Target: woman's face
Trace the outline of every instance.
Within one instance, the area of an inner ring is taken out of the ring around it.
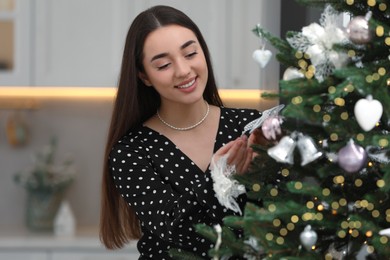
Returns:
[[[146,72],[139,75],[146,85],[154,87],[161,97],[162,104],[169,102],[184,103],[188,104],[199,100],[202,96],[208,79],[208,70],[206,60],[202,49],[195,34],[190,30],[184,27],[176,25],[170,25],[159,28],[148,35],[145,41],[143,51],[143,65]]]

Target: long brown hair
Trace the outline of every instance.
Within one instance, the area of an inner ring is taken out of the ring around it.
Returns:
[[[103,167],[100,222],[100,238],[103,244],[109,249],[121,248],[132,239],[137,239],[141,237],[141,231],[139,222],[133,210],[125,201],[118,192],[109,171],[108,158],[112,148],[120,138],[130,130],[139,125],[156,113],[161,101],[158,93],[152,88],[145,86],[138,76],[140,72],[145,72],[142,64],[143,56],[143,46],[147,35],[160,27],[173,24],[185,27],[194,32],[201,46],[205,56],[209,74],[205,90],[203,96],[208,103],[219,106],[223,105],[218,93],[209,53],[206,43],[197,25],[186,15],[182,12],[174,8],[167,6],[154,6],[140,13],[133,21],[128,32],[123,55],[120,75],[116,98],[114,104],[107,140]]]

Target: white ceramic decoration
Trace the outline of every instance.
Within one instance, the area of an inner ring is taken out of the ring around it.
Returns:
[[[253,52],[253,59],[259,64],[261,68],[263,68],[267,65],[270,60],[272,56],[272,52],[269,50],[262,49],[258,49]]]
[[[377,100],[373,99],[371,95],[370,95],[365,99],[361,99],[356,102],[354,109],[354,113],[357,121],[359,125],[363,130],[367,132],[374,128],[376,124],[377,124],[381,117],[383,112],[383,107],[381,103]]]

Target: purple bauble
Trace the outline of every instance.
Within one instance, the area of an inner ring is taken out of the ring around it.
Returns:
[[[263,135],[267,140],[271,140],[274,141],[278,139],[282,133],[281,125],[283,121],[281,117],[279,116],[271,116],[264,120],[264,121],[261,127]]]
[[[347,172],[352,173],[357,172],[364,167],[365,164],[367,160],[367,154],[364,148],[355,144],[352,140],[351,140],[346,146],[341,149],[340,150],[338,154],[338,162],[339,166]]]
[[[365,44],[371,41],[371,34],[367,18],[362,16],[357,16],[350,21],[347,28],[347,33],[350,40],[352,42],[356,44]]]

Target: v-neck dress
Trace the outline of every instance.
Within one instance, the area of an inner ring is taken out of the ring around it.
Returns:
[[[110,171],[119,192],[126,201],[135,211],[141,225],[142,235],[137,244],[141,259],[171,259],[167,251],[172,248],[182,249],[193,253],[208,260],[207,252],[215,245],[195,231],[194,224],[203,223],[212,226],[218,223],[222,223],[222,219],[228,215],[232,215],[236,213],[220,205],[215,195],[210,169],[204,172],[171,141],[163,135],[145,126],[141,126],[122,137],[113,148],[109,156]],[[261,112],[251,109],[236,109],[221,107],[221,112],[217,135],[215,141],[214,152],[224,145],[240,136],[245,125],[251,121],[261,116]],[[245,195],[238,197],[238,202],[242,207],[245,202]]]

